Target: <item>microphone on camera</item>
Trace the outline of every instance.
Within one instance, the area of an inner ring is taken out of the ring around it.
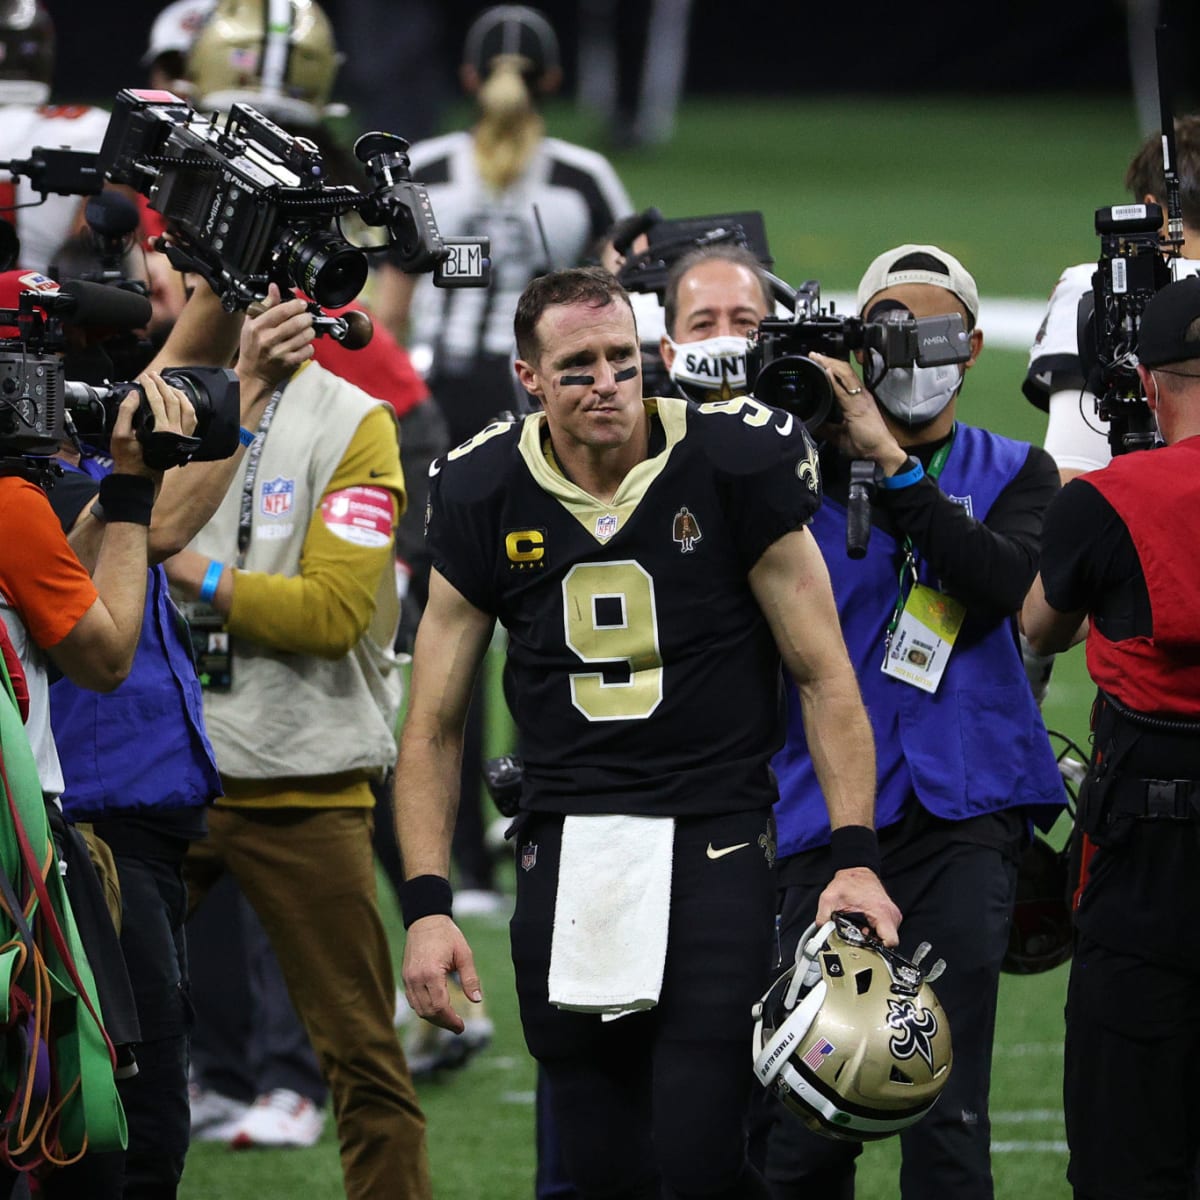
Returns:
[[[853,460],[851,464],[849,495],[847,508],[846,553],[851,559],[861,559],[866,555],[871,529],[871,505],[876,485],[875,481],[876,465],[872,460]]]
[[[79,326],[104,327],[128,330],[140,328],[149,324],[152,314],[151,303],[145,296],[120,288],[75,279],[62,282],[57,293],[47,292],[40,294],[35,303],[66,323]]]

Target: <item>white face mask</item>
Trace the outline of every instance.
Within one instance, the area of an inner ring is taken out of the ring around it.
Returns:
[[[874,388],[874,396],[891,416],[909,427],[917,427],[927,424],[939,415],[948,405],[961,384],[962,376],[957,364],[946,364],[934,367],[923,367],[915,364],[911,367],[891,368]]]
[[[668,341],[676,353],[669,372],[671,378],[687,396],[700,402],[745,395],[749,390],[746,377],[746,361],[748,341],[744,336],[725,335],[693,342],[677,343],[668,337]]]

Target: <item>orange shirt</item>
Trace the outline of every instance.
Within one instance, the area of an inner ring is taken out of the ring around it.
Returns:
[[[43,491],[32,483],[15,475],[0,477],[0,590],[20,616],[34,642],[41,648],[55,646],[69,633],[99,596],[90,576],[68,544],[66,536]]]

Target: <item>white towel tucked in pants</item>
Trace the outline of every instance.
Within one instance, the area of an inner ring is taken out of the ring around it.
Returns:
[[[663,977],[669,924],[674,826],[672,818],[621,815],[570,815],[564,818],[549,974],[549,1000],[559,1008],[617,1016],[657,1005]]]

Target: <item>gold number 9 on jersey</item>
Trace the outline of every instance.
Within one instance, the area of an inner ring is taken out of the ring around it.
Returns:
[[[572,704],[591,721],[649,718],[663,698],[663,670],[659,644],[653,579],[638,563],[629,560],[575,565],[562,581],[565,644],[586,664],[605,664],[609,678],[601,671],[571,673],[570,679]],[[612,679],[619,663],[625,663],[624,679]]]

